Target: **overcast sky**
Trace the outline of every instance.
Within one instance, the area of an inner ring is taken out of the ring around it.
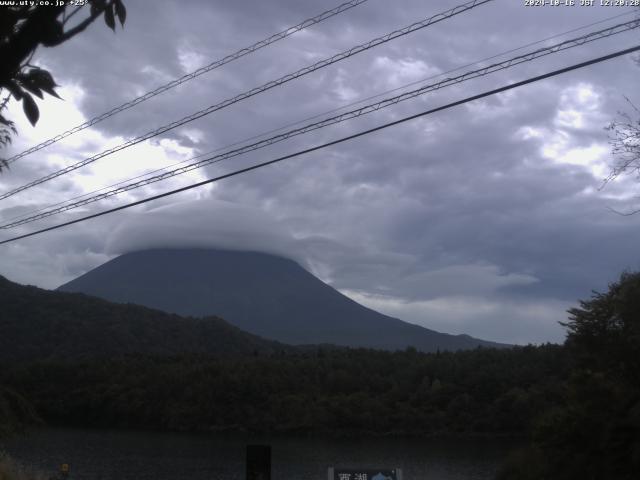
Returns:
[[[124,252],[153,247],[220,247],[263,251],[291,257],[348,296],[381,312],[437,330],[514,343],[562,342],[565,334],[557,322],[566,319],[565,310],[616,279],[622,271],[640,269],[640,215],[624,217],[610,211],[637,209],[640,186],[629,177],[600,188],[612,161],[605,128],[622,110],[631,112],[624,95],[640,106],[640,69],[632,54],[428,116],[339,145],[139,207],[0,247],[0,273],[12,280],[52,289]],[[78,171],[1,201],[0,221],[112,184],[417,81],[421,81],[495,55],[617,15],[630,14],[498,57],[498,61],[634,18],[633,9],[597,6],[526,7],[523,0],[497,0],[323,69],[103,159]],[[31,128],[17,103],[9,106],[20,133],[4,156],[14,154],[173,79],[339,4],[339,0],[156,1],[124,0],[128,10],[126,27],[114,33],[101,22],[59,48],[38,50],[34,61],[52,71],[64,100],[40,101],[41,121]],[[198,78],[13,164],[10,171],[0,175],[0,192],[8,190],[324,58],[457,5],[463,1],[370,0],[360,6]],[[175,188],[331,140],[458,99],[640,43],[640,34],[635,30],[426,95],[402,104],[68,213],[0,233],[4,239]]]

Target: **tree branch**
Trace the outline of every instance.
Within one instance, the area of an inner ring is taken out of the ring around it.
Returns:
[[[51,44],[50,46],[56,46],[66,41],[85,30],[88,26],[96,20],[107,8],[111,6],[112,2],[108,2],[101,7],[97,7],[95,11],[89,15],[89,17],[71,29],[65,32],[60,36],[56,42]]]
[[[626,217],[628,216],[632,216],[637,214],[640,213],[640,209],[629,211],[631,212],[623,212],[619,211],[607,206],[606,208],[613,213],[617,214],[617,215]]]
[[[67,23],[74,15],[82,9],[84,5],[79,5],[81,6],[76,7],[69,15],[65,17],[63,21],[63,25]]]

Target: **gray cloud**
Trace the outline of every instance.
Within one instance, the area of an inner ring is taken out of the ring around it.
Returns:
[[[109,254],[116,255],[130,252],[156,248],[217,248],[229,250],[256,251],[286,256],[304,264],[304,260],[294,248],[294,240],[287,228],[260,212],[237,204],[207,199],[176,203],[140,212],[127,214],[124,219],[107,237],[106,250]]]
[[[627,178],[599,190],[610,156],[605,127],[626,104],[623,95],[634,95],[640,70],[631,58],[622,58],[413,121],[369,136],[137,209],[3,247],[1,273],[19,281],[52,288],[126,250],[156,246],[246,248],[293,257],[337,288],[375,309],[431,328],[504,341],[561,341],[564,310],[594,289],[602,290],[624,269],[640,269],[638,218],[613,215],[606,207],[624,210],[638,193],[637,184]],[[2,219],[115,182],[429,76],[623,12],[602,7],[526,8],[520,3],[500,0],[357,56],[192,123],[153,141],[104,159],[89,168],[4,201]],[[36,130],[28,126],[14,104],[21,134],[12,148],[13,153],[213,60],[333,6],[338,2],[164,1],[150,9],[146,2],[129,0],[127,26],[115,35],[103,25],[94,25],[86,34],[58,48],[41,50],[37,58],[65,88],[65,102],[43,102],[43,119]],[[0,176],[0,189],[10,188],[342,50],[460,3],[448,0],[432,5],[416,0],[393,3],[372,0],[358,8],[175,89],[17,163],[10,173]],[[637,43],[638,32],[631,32],[451,88],[221,164],[65,215],[70,219],[326,141],[467,96]],[[38,227],[53,225],[58,218],[37,223]],[[590,28],[602,28],[624,18]]]

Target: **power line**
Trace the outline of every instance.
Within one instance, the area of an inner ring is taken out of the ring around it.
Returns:
[[[74,196],[68,199],[41,207],[9,217],[5,220],[9,222],[18,219],[30,219],[37,214],[82,198],[88,197],[108,189],[122,185],[129,181],[136,180],[192,161],[205,156],[266,136],[323,116],[340,111],[376,98],[420,84],[424,82],[456,72],[472,66],[479,65],[483,63],[523,49],[565,36],[572,33],[619,18],[636,14],[632,11],[628,11],[608,17],[532,42],[459,66],[453,68],[440,73],[428,76],[419,80],[410,82],[401,86],[374,94],[329,110],[282,125],[276,128],[252,135],[206,152],[201,153],[184,160],[167,165],[141,174],[97,189]],[[8,224],[0,227],[1,228],[8,228]],[[76,207],[74,206],[63,211]]]
[[[110,188],[125,184],[130,181],[139,179],[156,173],[161,172],[178,165],[183,164],[225,149],[236,144],[243,143],[245,141],[241,141],[235,143],[193,156],[185,160],[157,169],[140,174],[135,176],[95,190],[74,196],[66,200],[45,206],[26,213],[22,213],[9,218],[5,221],[11,221],[17,219],[22,219],[31,218],[31,216],[48,210],[54,207],[61,206],[78,199],[87,197]],[[263,136],[262,134],[255,137]],[[1,214],[5,211],[0,211]],[[2,225],[0,229],[4,228]]]
[[[103,193],[54,208],[1,225],[0,229],[6,229],[19,226],[95,202],[169,178],[186,173],[193,170],[269,146],[302,134],[365,115],[433,91],[486,75],[552,54],[599,40],[640,27],[640,20],[634,20],[594,32],[547,47],[540,49],[451,78],[446,78],[439,82],[423,86],[408,92],[331,117],[289,131],[224,153],[135,182],[108,191]]]
[[[521,63],[607,37],[636,28],[640,25],[640,20],[624,23],[541,49],[452,78],[448,78],[435,84],[428,85],[412,91],[323,120],[222,154],[211,158],[170,171],[97,195],[12,222],[0,226],[1,229],[11,228],[44,218],[88,204],[178,175],[252,151],[265,147],[304,133],[331,125],[382,109],[395,104],[423,94],[432,91],[508,68]]]
[[[532,46],[536,45],[597,25],[622,17],[636,14],[632,10],[571,29],[567,31],[526,44],[464,65],[405,84],[399,87],[381,92],[343,105],[281,126],[234,142],[169,165],[102,187],[98,189],[75,196],[63,201],[52,204],[10,217],[5,221],[11,221],[17,219],[31,219],[33,215],[73,201],[81,198],[85,198],[111,188],[116,187],[130,181],[139,179],[197,159],[210,154],[243,144],[249,141],[264,137],[270,134],[285,130],[285,129],[360,104],[372,99],[379,98],[387,94],[406,89],[406,88],[468,68]],[[0,227],[1,228],[8,228],[8,224]]]
[[[619,18],[636,13],[632,11],[628,11],[587,24],[532,42],[490,56],[461,66],[411,82],[395,88],[378,93],[308,117],[303,118],[270,130],[241,139],[209,151],[196,155],[184,160],[170,164],[112,184],[75,196],[63,201],[58,202],[7,218],[7,222],[19,219],[31,219],[37,214],[82,198],[88,197],[108,189],[122,185],[129,181],[136,180],[192,161],[207,155],[220,151],[284,130],[288,128],[365,102],[409,87],[471,67],[532,46],[536,45],[597,25]],[[7,225],[3,225],[0,229],[10,227]],[[77,207],[73,206],[63,212]]]
[[[20,192],[58,177],[92,163],[104,157],[154,137],[236,103],[281,85],[315,71],[358,54],[395,39],[417,31],[494,0],[473,0],[408,26],[354,47],[328,58],[250,90],[199,111],[166,125],[130,140],[126,142],[24,185],[8,192],[0,195],[0,200],[14,195]]]
[[[283,39],[297,32],[319,23],[368,1],[369,0],[351,0],[284,30],[280,32],[224,57],[179,78],[171,81],[130,101],[125,103],[70,129],[7,159],[6,163],[10,164],[21,158],[44,148],[82,130],[101,122],[106,119],[180,85],[197,77],[254,52]]]
[[[63,223],[1,241],[1,245],[47,232],[119,211],[189,190],[267,166],[348,141],[418,118],[506,91],[595,64],[640,50],[640,45],[636,46],[550,72],[515,83],[507,85],[438,107],[412,115],[332,141],[283,156],[210,179],[163,193],[141,200]]]

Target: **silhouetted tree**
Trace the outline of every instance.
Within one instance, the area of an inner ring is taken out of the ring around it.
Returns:
[[[569,321],[562,324],[568,329],[567,345],[572,351],[579,367],[601,372],[618,377],[625,381],[634,382],[640,386],[640,272],[634,273],[623,273],[618,281],[611,284],[607,293],[594,292],[590,300],[580,302],[580,307],[569,309]]]
[[[606,293],[594,292],[591,299],[580,302],[580,306],[569,310],[569,321],[563,324],[568,328],[566,347],[571,359],[571,374],[563,388],[560,400],[537,419],[533,433],[533,442],[531,447],[510,460],[498,478],[504,480],[536,478],[572,480],[596,480],[605,479],[628,480],[636,479],[640,464],[640,272],[622,274],[619,281],[612,283]]]
[[[609,139],[612,151],[615,161],[611,167],[609,175],[605,181],[605,184],[610,182],[624,175],[628,175],[635,176],[640,182],[640,110],[629,99],[628,101],[637,116],[635,120],[627,112],[621,112],[618,119],[612,122],[606,129],[610,132]],[[640,212],[640,207],[627,213],[616,212],[624,215],[632,215]]]
[[[117,17],[123,27],[126,17],[126,10],[122,0],[88,0],[89,12],[85,18],[74,24],[76,14],[83,10],[83,6],[59,5],[36,6],[26,5],[3,6],[0,18],[0,94],[4,97],[0,102],[0,146],[5,146],[11,142],[11,135],[17,133],[13,121],[2,114],[11,96],[22,103],[24,113],[32,125],[36,124],[39,118],[39,109],[32,95],[42,98],[44,93],[60,98],[55,91],[56,84],[51,73],[30,63],[38,46],[51,47],[58,46],[82,32],[99,17],[103,15],[106,25],[115,31]],[[7,163],[0,159],[0,172]]]

